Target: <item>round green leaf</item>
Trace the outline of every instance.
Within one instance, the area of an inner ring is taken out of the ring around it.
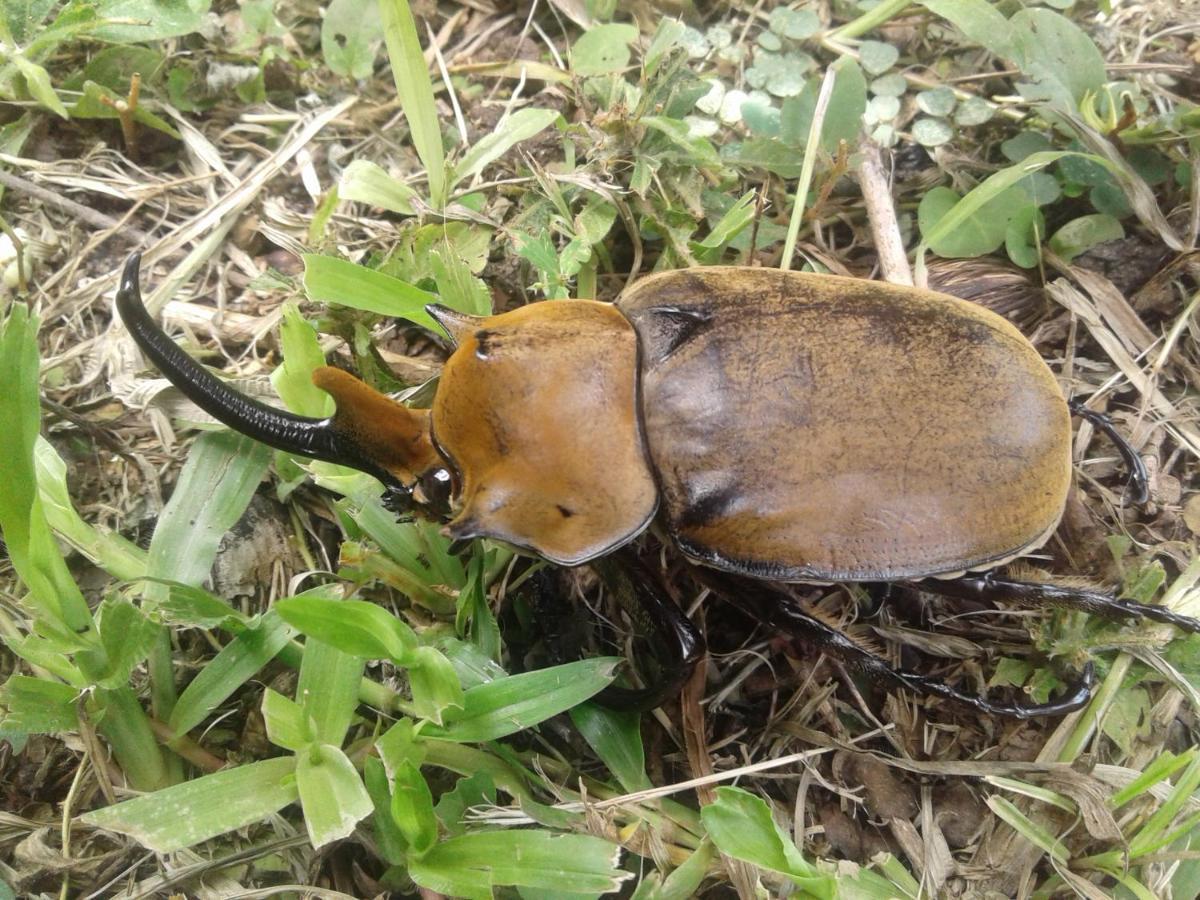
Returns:
[[[978,97],[970,97],[959,105],[954,114],[954,123],[960,126],[969,127],[984,124],[993,117],[994,111],[988,102]]]
[[[1079,217],[1067,223],[1052,236],[1049,242],[1050,248],[1059,256],[1069,261],[1089,249],[1102,243],[1124,237],[1124,231],[1119,221],[1110,215],[1096,214]]]
[[[630,44],[639,36],[636,26],[625,24],[603,24],[594,26],[583,34],[575,43],[571,52],[571,67],[576,74],[584,77],[604,75],[620,71],[628,65],[631,57]]]
[[[940,117],[948,116],[954,109],[957,101],[952,90],[947,87],[940,87],[923,91],[916,95],[917,106],[924,112],[931,116]]]
[[[1023,131],[1001,143],[1001,151],[1007,159],[1013,162],[1019,162],[1034,153],[1053,150],[1053,144],[1046,136],[1037,132]]]
[[[1040,246],[1045,238],[1045,224],[1041,211],[1034,205],[1030,204],[1017,211],[1010,221],[1005,236],[1005,245],[1007,254],[1014,264],[1023,268],[1031,269],[1037,266],[1040,256]]]
[[[780,37],[776,34],[770,31],[760,32],[756,40],[757,44],[766,51],[773,52],[777,52],[781,50],[783,45]]]
[[[816,13],[809,9],[794,10],[785,6],[781,6],[772,11],[769,18],[769,27],[771,32],[791,40],[803,40],[812,36],[820,30],[821,25],[820,20]]]
[[[859,52],[860,64],[865,71],[873,75],[881,75],[893,66],[899,60],[899,52],[897,48],[889,44],[872,40],[867,40],[860,45]]]
[[[1042,171],[1032,173],[1019,181],[1016,186],[1025,192],[1037,207],[1045,206],[1057,200],[1061,196],[1062,191],[1057,179],[1052,174]]]
[[[1124,191],[1114,182],[1094,186],[1089,193],[1089,199],[1092,205],[1097,211],[1119,219],[1128,216],[1132,211]]]
[[[895,96],[876,96],[869,101],[865,113],[867,123],[891,122],[901,111],[901,101]]]
[[[953,128],[945,119],[935,118],[920,118],[912,125],[912,134],[917,141],[924,146],[929,147],[938,146],[947,142],[952,139],[954,133]]]
[[[906,93],[908,84],[904,76],[898,73],[890,73],[876,78],[870,84],[871,92],[877,96],[901,97]]]

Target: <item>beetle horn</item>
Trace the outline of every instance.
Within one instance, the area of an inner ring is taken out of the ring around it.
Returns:
[[[479,329],[484,321],[483,317],[475,316],[457,311],[439,304],[430,304],[425,307],[427,313],[437,321],[445,330],[456,347],[462,343],[470,334]]]
[[[151,318],[141,298],[139,284],[140,253],[134,253],[126,263],[115,301],[120,317],[137,344],[170,382],[202,409],[232,429],[282,451],[360,469],[390,484],[411,485],[418,474],[441,463],[429,437],[428,411],[408,409],[341,370],[324,366],[313,373],[314,384],[334,397],[338,408],[334,416],[324,419],[304,417],[264,404],[229,387],[186,354]]]

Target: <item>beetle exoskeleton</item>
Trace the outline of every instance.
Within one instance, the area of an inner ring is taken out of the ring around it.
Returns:
[[[914,581],[943,593],[1067,606],[1114,617],[1140,616],[1200,632],[1200,622],[1163,609],[1078,589],[961,575],[998,566],[1043,545],[1059,523],[1071,479],[1071,410],[1086,416],[1119,440],[1106,419],[1068,404],[1050,369],[1016,327],[980,306],[935,292],[833,276],[750,268],[705,268],[656,274],[639,282],[613,305],[583,300],[546,301],[481,319],[429,306],[454,343],[430,412],[404,407],[343,372],[318,368],[313,380],[336,399],[337,413],[327,421],[299,417],[245,398],[193,362],[155,325],[140,302],[137,255],[127,265],[116,302],[123,320],[143,350],[186,395],[225,424],[285,451],[356,467],[377,476],[409,509],[443,521],[454,538],[493,537],[568,567],[608,554],[644,532],[658,512],[668,534],[687,556],[706,567],[764,582]],[[1087,701],[1086,684],[1066,700],[1037,707],[999,706],[903,671],[830,636],[828,627],[779,597],[764,599],[764,616],[901,685],[1011,715],[1066,711]],[[700,643],[683,616],[664,626],[681,666],[693,659]],[[1121,452],[1137,474],[1142,463],[1125,444]],[[671,604],[650,596],[657,618]]]
[[[470,322],[442,316],[459,347],[447,362],[433,407],[433,441],[461,477],[460,510],[450,525],[452,535],[501,537],[560,564],[573,565],[612,551],[648,523],[656,481],[666,527],[685,555],[716,568],[772,580],[875,581],[952,574],[997,565],[1041,546],[1059,522],[1070,481],[1070,416],[1053,374],[1028,341],[1006,320],[976,305],[936,293],[831,276],[748,268],[711,268],[662,273],[639,282],[613,308],[588,301],[553,301]]]

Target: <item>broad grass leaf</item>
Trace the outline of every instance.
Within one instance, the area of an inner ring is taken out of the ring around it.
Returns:
[[[492,887],[509,886],[539,888],[558,892],[562,895],[615,891],[634,874],[618,868],[620,848],[591,835],[553,833],[547,830],[509,830],[470,833],[435,844],[423,857],[409,862],[409,874],[418,885],[446,894],[470,898],[492,898]]]
[[[28,91],[31,96],[49,110],[64,119],[69,118],[68,112],[62,101],[58,96],[51,83],[49,74],[44,67],[33,62],[23,56],[19,51],[12,54],[9,58],[17,67],[24,79]]]
[[[304,813],[305,822],[313,847],[318,848],[350,835],[358,822],[373,812],[373,804],[353,764],[340,748],[327,744],[313,744],[295,755],[296,783]]]
[[[339,199],[362,202],[389,211],[409,216],[415,215],[413,201],[420,197],[415,190],[405,183],[390,175],[377,163],[363,159],[355,159],[344,171],[338,186]]]
[[[113,689],[126,685],[134,668],[147,658],[159,635],[159,626],[150,620],[132,603],[120,597],[109,597],[102,602],[97,612],[97,625],[105,653],[104,670],[94,674],[95,682],[102,687]]]
[[[417,646],[417,638],[411,628],[381,607],[365,601],[351,600],[340,601],[315,597],[296,596],[279,601],[274,610],[287,622],[302,632],[346,652],[365,659],[389,659],[405,665]]]
[[[776,824],[765,801],[741,788],[718,787],[717,800],[701,808],[701,819],[712,841],[722,853],[787,876],[815,897],[831,900],[837,896],[836,879],[820,873],[804,859],[795,844]]]
[[[464,707],[464,693],[454,667],[448,658],[435,648],[419,646],[410,658],[408,674],[415,710],[420,717],[426,718],[439,725],[443,724],[444,713]]]
[[[25,602],[37,615],[89,642],[96,637],[90,611],[58,548],[42,510],[33,460],[34,447],[39,435],[40,415],[37,322],[23,305],[14,305],[0,327],[0,423],[0,456],[6,469],[0,491],[0,527],[12,566],[30,593]]]
[[[1065,260],[1069,261],[1089,249],[1107,241],[1120,239],[1126,235],[1120,221],[1109,215],[1100,213],[1076,218],[1062,226],[1049,240],[1050,249]]]
[[[291,755],[225,770],[85,814],[80,818],[85,824],[128,835],[151,850],[167,853],[193,846],[205,840],[264,819],[296,800],[298,795],[294,774],[297,762]]]
[[[424,855],[436,842],[438,834],[438,824],[434,812],[432,794],[418,767],[409,761],[405,761],[395,770],[390,808],[391,816],[414,856]]]
[[[644,749],[640,729],[640,714],[611,710],[589,701],[572,708],[570,714],[572,721],[592,749],[617,779],[625,791],[633,792],[653,787],[645,771]]]
[[[264,692],[261,708],[268,739],[277,746],[296,752],[313,742],[314,738],[303,706],[268,687]]]
[[[430,199],[435,208],[442,208],[447,199],[444,145],[431,77],[425,59],[412,13],[407,0],[378,0],[389,59],[401,106],[408,124],[412,142],[426,170]]]
[[[374,808],[372,820],[374,835],[383,859],[391,865],[399,865],[404,862],[407,843],[392,814],[389,779],[382,762],[376,756],[367,756],[364,761],[364,782]]]
[[[364,658],[309,635],[305,643],[305,649],[296,691],[296,695],[315,731],[313,739],[319,742],[338,746],[342,744],[357,709],[359,688],[362,680],[365,662]]]
[[[534,136],[561,119],[561,114],[556,109],[526,108],[515,112],[500,122],[494,131],[480,139],[468,150],[454,167],[450,185],[451,189],[460,182],[482,173],[485,168],[518,144]]]
[[[315,418],[323,418],[333,414],[336,405],[330,395],[316,387],[312,380],[312,372],[326,363],[315,329],[306,321],[294,303],[286,303],[283,307],[280,328],[280,340],[283,352],[283,363],[272,372],[270,378],[273,387],[288,408],[295,413]]]
[[[422,730],[422,737],[459,742],[478,742],[497,739],[533,726],[592,697],[612,681],[620,661],[612,658],[596,658],[511,676],[474,687],[465,692],[462,711],[447,716],[448,722],[443,728],[431,725]]]
[[[311,299],[405,319],[439,334],[445,333],[425,310],[425,306],[438,301],[436,296],[392,276],[343,260],[316,254],[304,254],[303,259],[305,266],[304,283],[307,294]]]
[[[171,713],[168,726],[176,736],[182,736],[202,722],[222,703],[257,673],[280,652],[294,633],[274,609],[264,614],[253,627],[246,628],[212,658],[188,685],[178,699]]]

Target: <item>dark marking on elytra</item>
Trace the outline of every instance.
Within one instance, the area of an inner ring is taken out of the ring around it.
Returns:
[[[677,529],[688,529],[705,526],[728,514],[740,495],[742,490],[736,485],[729,485],[697,496],[688,502],[675,525]]]
[[[575,514],[574,511],[560,504],[556,504],[556,508],[564,519],[571,518]]]

